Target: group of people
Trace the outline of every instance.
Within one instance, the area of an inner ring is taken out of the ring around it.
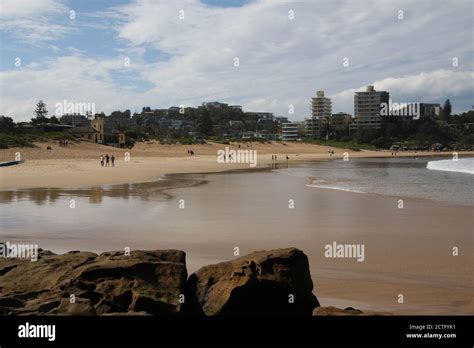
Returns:
[[[69,143],[67,139],[63,139],[59,140],[59,143],[60,147],[68,147],[68,146]]]
[[[102,167],[106,166],[106,167],[111,165],[113,168],[115,165],[115,158],[112,154],[109,158],[109,156],[107,153],[105,156],[103,155],[100,156],[100,163]]]
[[[189,150],[187,151],[188,155],[194,156],[194,151],[193,150]]]
[[[272,155],[272,161],[277,161],[277,155]],[[286,155],[286,160],[288,161],[290,159],[288,155]]]

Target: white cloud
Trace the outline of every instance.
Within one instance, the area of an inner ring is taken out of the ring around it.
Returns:
[[[15,39],[32,44],[38,44],[44,41],[51,41],[60,38],[74,30],[72,25],[67,26],[58,23],[58,18],[61,18],[63,22],[69,18],[69,12],[67,7],[59,0],[2,0],[0,3],[0,29],[4,31],[12,34]]]
[[[109,112],[120,108],[125,109],[136,103],[145,104],[147,99],[152,97],[148,94],[140,95],[125,85],[116,85],[113,75],[119,72],[129,73],[129,69],[124,67],[123,60],[119,58],[109,59],[98,59],[88,58],[77,54],[59,58],[41,65],[32,64],[17,70],[0,72],[0,81],[2,81],[2,99],[0,105],[0,114],[10,116],[23,121],[29,120],[32,116],[35,104],[41,99],[47,103],[50,117],[55,114],[55,103],[60,103],[64,101],[83,103],[94,103],[97,112],[104,111]]]

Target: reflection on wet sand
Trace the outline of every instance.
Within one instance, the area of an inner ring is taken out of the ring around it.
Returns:
[[[168,199],[172,197],[166,190],[177,188],[191,187],[203,184],[207,181],[198,176],[182,175],[169,175],[158,181],[145,183],[133,183],[71,189],[49,188],[40,188],[0,191],[0,203],[8,203],[22,201],[30,201],[41,207],[46,203],[53,204],[61,197],[88,197],[91,204],[101,204],[103,197],[120,198],[124,199],[135,198],[146,201],[151,200],[155,200]]]

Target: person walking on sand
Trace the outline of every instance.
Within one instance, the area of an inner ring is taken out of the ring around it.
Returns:
[[[109,156],[107,153],[105,156],[106,163],[105,161],[105,166],[109,166]]]
[[[104,156],[102,155],[100,155],[100,163],[103,168],[104,165]]]
[[[111,163],[112,167],[115,167],[115,158],[112,154],[111,159]]]

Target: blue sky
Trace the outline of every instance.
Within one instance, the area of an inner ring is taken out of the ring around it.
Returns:
[[[2,0],[0,4],[0,114],[11,116],[17,121],[31,118],[34,104],[42,98],[54,114],[54,105],[63,101],[95,103],[97,111],[109,112],[119,109],[141,110],[144,105],[158,108],[179,105],[191,106],[214,100],[243,105],[245,111],[268,111],[298,121],[309,115],[309,100],[317,90],[324,90],[333,100],[333,112],[345,111],[353,114],[353,93],[372,83],[377,89],[390,91],[392,101],[401,102],[421,101],[442,103],[449,97],[456,113],[470,110],[474,101],[474,70],[472,1],[430,0],[381,0],[249,1],[185,0],[181,1],[133,0],[68,1],[64,0]],[[15,66],[17,57],[21,59],[21,66]],[[70,19],[70,11],[75,11],[75,18]]]

